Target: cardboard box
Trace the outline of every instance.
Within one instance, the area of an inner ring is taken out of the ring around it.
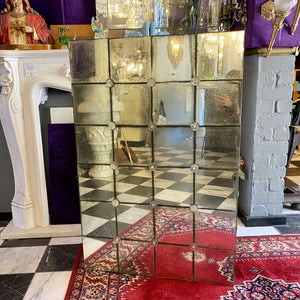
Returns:
[[[85,25],[79,24],[81,25],[52,25],[51,24],[50,29],[53,34],[55,38],[55,48],[60,50],[61,46],[58,38],[59,36],[59,28],[65,28],[65,33],[69,40],[79,40],[94,39],[94,33],[92,29],[90,24],[83,24]]]

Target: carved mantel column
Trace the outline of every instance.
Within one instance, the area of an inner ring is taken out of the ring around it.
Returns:
[[[45,102],[45,89],[48,87],[67,91],[71,91],[71,85],[69,75],[69,54],[68,50],[19,51],[6,51],[0,50],[0,81],[2,88],[0,99],[0,117],[7,142],[13,167],[15,186],[15,193],[12,202],[12,208],[13,222],[14,226],[26,230],[38,227],[45,227],[49,226],[49,217],[43,153],[40,125],[39,104]]]

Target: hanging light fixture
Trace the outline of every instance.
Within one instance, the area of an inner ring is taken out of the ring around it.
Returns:
[[[220,19],[219,31],[229,31],[236,22],[240,22],[246,29],[247,21],[247,0],[244,0],[239,2],[236,0],[222,0],[222,11],[223,9],[221,20]]]
[[[265,19],[270,20],[270,15],[273,20],[273,30],[269,45],[267,51],[266,56],[269,56],[273,47],[276,38],[279,31],[282,27],[283,23],[287,16],[289,16],[293,7],[297,4],[297,0],[274,0],[274,4],[273,5],[271,0],[262,5],[261,14]]]

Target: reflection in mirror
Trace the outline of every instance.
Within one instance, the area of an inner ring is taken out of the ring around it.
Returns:
[[[244,31],[239,31],[237,32],[230,32],[202,34],[197,35],[197,68],[196,75],[202,80],[227,79],[242,79],[244,47]],[[234,51],[232,51],[233,47],[234,43]]]
[[[103,276],[102,272],[118,272],[119,267],[118,256],[118,245],[113,240],[103,239],[97,239],[89,237],[84,239],[86,239],[86,245],[89,241],[93,241],[94,244],[96,239],[100,243],[106,240],[105,247],[103,246],[85,260],[85,276],[93,278],[93,275],[97,274],[99,277]]]
[[[152,159],[151,153],[150,142],[150,133],[148,129],[144,127],[118,127],[115,131],[116,135],[115,152],[115,158],[116,162],[120,165],[149,165]]]
[[[94,82],[103,83],[109,78],[108,65],[108,48],[107,39],[99,39],[97,40],[79,40],[71,42],[70,53],[70,59],[72,60],[71,69],[72,82],[75,83]]]
[[[239,124],[240,120],[240,102],[239,104],[241,90],[240,89],[240,84],[236,82],[204,82],[197,88],[197,95],[196,118],[197,122],[201,125],[234,125]]]
[[[122,206],[122,210],[118,210],[118,214],[117,218],[118,222],[118,228],[119,236],[123,239],[129,239],[139,241],[152,241],[154,237],[152,207],[149,205],[135,205],[121,204],[120,207]],[[142,232],[138,230],[140,225],[144,223],[144,227]]]
[[[95,164],[89,171],[89,176],[97,178],[106,177],[112,177],[113,171],[110,165],[113,161],[112,144],[112,130],[107,126],[77,126],[76,129],[77,150],[78,159],[77,157],[79,163],[86,163]]]
[[[153,246],[149,243],[144,242],[126,241],[122,240],[119,245],[119,249],[120,271],[122,273],[134,275],[150,276],[154,276],[154,265],[153,250]],[[135,256],[129,254],[131,253],[135,253]]]
[[[195,253],[195,281],[200,282],[215,283],[225,285],[232,285],[234,278],[234,251],[220,250],[216,249],[202,248],[199,247]]]
[[[196,234],[196,242],[199,246],[217,248],[229,249],[234,250],[235,248],[236,224],[236,212],[231,212],[231,216],[225,211],[205,210],[200,210],[195,214]]]
[[[109,241],[109,239],[99,238],[93,238],[84,236],[83,239],[83,252],[84,258],[87,262],[87,258],[92,255],[94,254]]]
[[[193,252],[189,246],[185,246],[169,245],[159,244],[156,248],[156,274],[158,277],[179,279],[184,280],[191,281],[193,278]]]
[[[206,170],[199,170],[196,174],[196,182],[200,184],[200,188],[195,190],[195,200],[197,205],[201,208],[216,210],[218,209],[223,210],[231,210],[236,212],[236,192],[238,187],[237,185],[238,181],[236,178],[236,172],[232,171],[212,170],[214,171]]]
[[[124,109],[121,112],[120,120],[114,120],[114,122],[118,122],[122,125],[148,125],[150,121],[150,112],[151,98],[150,89],[147,85],[141,84],[137,85],[129,85],[121,84],[113,87],[112,91],[113,105],[115,104],[115,101],[119,101],[122,105]]]
[[[183,169],[176,168],[172,169],[162,168],[158,168],[154,173],[155,200],[159,205],[166,206],[177,206],[188,207],[192,204],[193,186],[193,179],[191,170],[188,167],[187,169],[181,168]],[[197,188],[201,187],[196,183]]]
[[[148,37],[143,37],[140,38],[114,39],[110,40],[110,63],[111,73],[112,79],[116,82],[146,82],[149,77],[150,79],[151,69],[151,39]]]
[[[157,240],[161,243],[165,243],[186,245],[190,245],[193,241],[193,214],[189,208],[162,207],[158,207],[155,209],[156,225],[156,234]],[[170,226],[166,231],[166,225],[172,218],[172,223],[177,226]]]
[[[240,127],[207,127],[205,128],[201,128],[197,131],[196,142],[197,146],[196,157],[196,163],[201,167],[206,167],[222,169],[237,169],[238,167],[239,146],[240,132]]]
[[[177,127],[179,128],[167,128],[157,127],[154,132],[154,154],[155,162],[160,166],[182,166],[191,167],[193,160],[193,131],[189,128]]]
[[[194,102],[194,91],[193,87],[189,84],[167,83],[169,84],[157,84],[153,89],[153,118],[154,122],[158,125],[189,125],[193,122]]]
[[[104,85],[91,85],[85,84],[87,85],[74,85],[73,90],[73,99],[75,114],[75,122],[78,124],[97,124],[107,125],[111,120],[111,109],[109,89]],[[115,116],[116,119],[120,118],[120,111],[123,111],[123,106],[118,102],[114,104]]]
[[[121,166],[119,170],[119,174],[116,177],[116,185],[117,197],[120,202],[126,204],[130,203],[139,204],[145,204],[149,205],[153,197],[152,192],[152,174],[149,169],[140,168],[136,167],[125,167]]]
[[[191,81],[192,77],[194,73],[194,60],[193,62],[194,56],[192,54],[194,47],[194,36],[188,35],[178,35],[179,36],[154,37],[152,41],[153,45],[153,70],[152,77],[156,79],[157,82],[174,81]]]

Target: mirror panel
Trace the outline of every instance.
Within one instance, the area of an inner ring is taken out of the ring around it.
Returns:
[[[156,248],[156,276],[164,278],[170,278],[191,281],[193,280],[193,265],[192,254],[193,252],[189,246],[168,245],[160,244]]]
[[[167,128],[157,127],[154,133],[154,159],[158,166],[190,167],[193,162],[193,133],[191,129],[182,127],[172,128]]]
[[[193,179],[190,179],[191,171],[189,168],[181,168],[183,169],[175,168],[170,169],[166,168],[160,168],[154,172],[154,187],[156,188],[155,199],[159,205],[167,206],[184,207],[188,207],[192,204],[193,194]],[[201,187],[197,184],[195,184],[197,188]]]
[[[219,250],[217,249],[201,248],[199,247],[195,253],[195,282],[210,283],[226,285],[233,285],[234,273],[234,251]]]
[[[146,82],[151,76],[151,39],[148,37],[143,37],[139,38],[115,39],[110,40],[110,66],[111,76],[114,82]]]
[[[109,123],[111,120],[111,113],[110,115],[111,107],[109,89],[103,84],[88,84],[82,85],[81,84],[73,86],[73,101],[75,113],[75,124],[93,124],[97,125],[100,124],[104,125]],[[119,106],[118,110],[119,112],[121,108]]]
[[[73,83],[90,83],[95,82],[100,83],[100,82],[104,83],[109,78],[108,63],[108,39],[99,39],[97,40],[82,40],[72,41],[72,50],[70,53],[70,60],[72,61],[71,68],[71,75]]]
[[[244,31],[238,31],[236,32],[225,32],[201,34],[197,34],[197,56],[196,75],[202,80],[221,80],[219,79],[241,80],[243,75],[243,66],[244,44]],[[234,45],[234,51],[233,48],[233,43]]]
[[[153,246],[149,243],[145,242],[141,242],[129,241],[122,240],[119,245],[119,251],[120,267],[119,272],[127,274],[145,276],[154,276],[154,267]],[[136,256],[128,255],[133,252],[136,253]]]
[[[182,35],[170,36],[171,35],[163,37],[154,37],[152,41],[153,45],[153,70],[152,77],[156,79],[157,82],[174,81],[191,81],[192,77],[194,73],[194,58],[195,56],[193,52],[194,46],[194,36],[188,35]]]
[[[229,125],[238,125],[240,121],[240,100],[241,90],[239,82],[202,82],[197,88],[196,120],[200,125],[222,125],[220,126]]]
[[[156,125],[177,125],[175,126],[184,125],[189,125],[193,123],[194,107],[194,87],[189,83],[169,83],[167,84],[157,84],[153,89],[153,120]]]
[[[114,112],[118,107],[119,102],[122,106],[122,110],[120,110],[120,116],[118,120],[114,118],[114,122],[118,123],[121,125],[142,125],[146,126],[150,123],[150,119],[151,113],[150,109],[151,105],[151,91],[150,87],[144,84],[138,84],[132,85],[126,84],[119,84],[121,85],[116,85],[112,88],[113,108]]]

